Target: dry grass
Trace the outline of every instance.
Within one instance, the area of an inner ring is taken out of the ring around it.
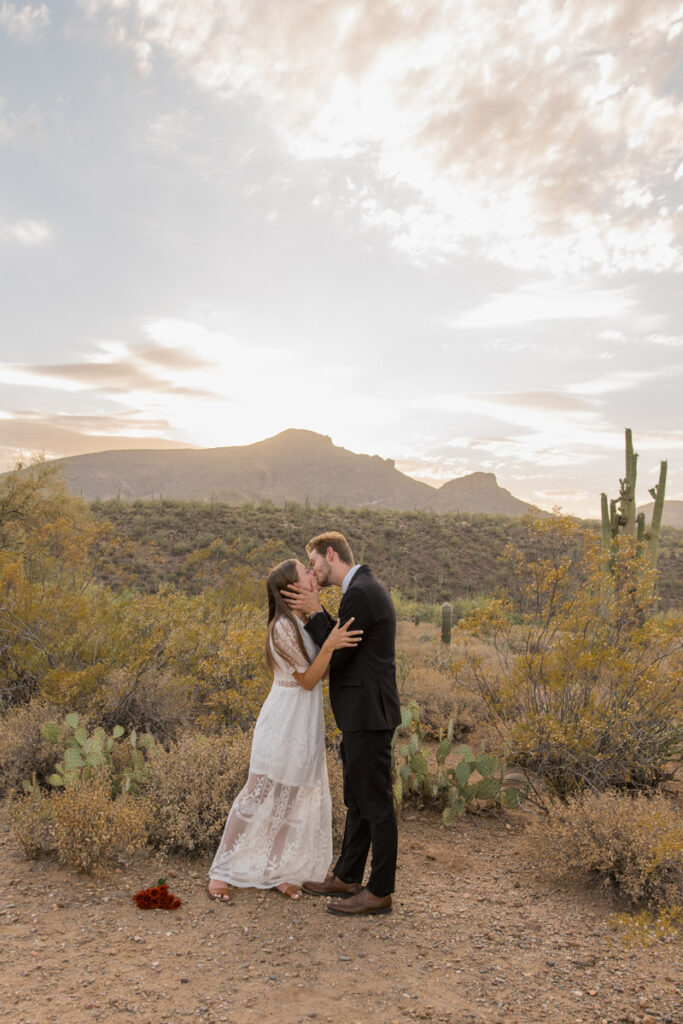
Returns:
[[[151,760],[150,771],[145,783],[145,791],[154,809],[150,835],[152,845],[175,851],[213,852],[218,844],[233,801],[247,781],[251,748],[251,734],[233,731],[214,736],[184,733],[168,751],[158,750]],[[337,751],[331,748],[326,755],[333,811],[333,838],[336,847],[340,845],[343,834],[346,810],[343,800],[342,765]]]
[[[427,733],[436,738],[440,729],[445,729],[450,718],[454,723],[453,737],[458,740],[470,735],[487,715],[480,697],[472,692],[463,682],[455,669],[458,647],[444,645],[440,640],[440,629],[429,623],[416,624],[404,621],[397,624],[397,678],[401,703],[405,705],[414,700],[420,708],[420,723]]]

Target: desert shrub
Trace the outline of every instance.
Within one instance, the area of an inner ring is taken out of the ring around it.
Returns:
[[[406,705],[413,701],[419,706],[421,727],[426,737],[436,738],[447,722],[452,721],[452,736],[456,739],[461,738],[470,733],[476,720],[476,701],[470,696],[456,695],[453,678],[431,667],[416,667],[399,687],[399,692],[402,704]]]
[[[78,871],[103,875],[117,858],[143,848],[146,841],[149,818],[149,806],[145,801],[127,796],[111,799],[111,779],[106,771],[54,794],[50,799],[51,829],[58,859],[63,864]]]
[[[170,551],[171,555],[187,555],[193,550],[191,544],[186,541],[179,541],[171,546]]]
[[[247,780],[251,747],[251,736],[238,730],[209,736],[193,733],[185,733],[167,750],[157,749],[151,761],[144,789],[154,810],[150,830],[150,842],[157,847],[178,851],[211,851],[218,845],[231,804]]]
[[[598,538],[562,517],[530,524],[529,531],[543,539],[535,545],[546,552],[543,558],[525,554],[523,547],[508,550],[506,565],[508,581],[505,594],[473,612],[461,629],[455,668],[457,679],[470,678],[510,746],[513,762],[545,777],[551,793],[563,799],[583,786],[599,791],[611,788],[652,789],[666,776],[667,764],[677,758],[681,742],[681,694],[683,690],[683,632],[680,615],[653,616],[653,590],[656,577],[647,559],[638,557],[634,541],[622,539],[609,559]],[[481,642],[489,646],[489,657],[481,657]]]
[[[0,484],[0,601],[0,709],[22,704],[37,694],[61,708],[87,714],[91,722],[125,711],[132,725],[137,714],[164,739],[176,732],[185,714],[180,696],[191,693],[207,708],[213,728],[229,722],[246,725],[255,717],[268,689],[262,651],[265,628],[265,600],[253,564],[212,588],[202,585],[200,551],[191,594],[163,586],[153,595],[127,589],[115,592],[95,579],[98,573],[109,581],[115,573],[107,567],[109,550],[115,546],[110,526],[98,526],[85,504],[69,497],[56,474],[40,466],[4,477]],[[163,703],[155,717],[149,696],[152,686],[163,678]],[[249,600],[258,590],[258,606]]]
[[[419,705],[421,726],[426,735],[435,738],[449,720],[453,720],[452,733],[455,738],[465,737],[484,714],[481,699],[454,679],[452,672],[453,658],[451,650],[439,641],[437,629],[433,625],[426,623],[398,622],[396,649],[397,681],[401,703],[406,706],[413,700]]]
[[[254,722],[272,684],[272,677],[265,664],[264,647],[266,620],[264,609],[251,606],[235,606],[221,619],[209,642],[203,644],[194,671],[197,700],[201,703],[201,711],[196,721],[203,730],[214,730],[229,726],[247,728]]]
[[[550,805],[547,817],[532,824],[527,830],[528,849],[535,863],[545,872],[558,879],[575,879],[582,876],[595,880],[638,905],[677,907],[683,902],[683,821],[672,802],[659,793],[651,796],[608,791],[603,793],[580,793],[565,802]]]
[[[454,623],[458,622],[462,619],[467,618],[472,612],[486,603],[490,599],[490,595],[481,594],[471,598],[466,598],[462,597],[452,601],[452,610]]]
[[[440,605],[409,599],[404,596],[396,589],[392,589],[391,596],[396,612],[397,620],[402,621],[410,620],[417,624],[426,623],[437,625],[440,621]]]
[[[54,717],[55,709],[45,703],[36,701],[24,706],[18,706],[9,710],[4,717],[0,718],[0,792],[21,789],[23,781],[35,775],[39,784],[44,784],[54,768],[60,756],[60,752],[44,738],[41,732],[42,725]]]
[[[51,818],[52,802],[35,782],[29,792],[23,792],[20,796],[16,793],[11,794],[8,806],[10,821],[10,832],[13,839],[27,859],[37,859],[42,854],[54,849],[54,845]]]
[[[4,476],[0,484],[0,625],[2,640],[0,647],[0,700],[7,706],[26,702],[37,693],[48,694],[40,685],[50,672],[73,670],[86,678],[97,674],[97,666],[92,667],[92,643],[87,655],[83,649],[84,637],[100,639],[108,611],[102,588],[95,584],[94,544],[106,528],[97,526],[84,503],[68,495],[64,483],[54,468],[40,462]]]
[[[187,729],[196,713],[196,707],[192,681],[152,669],[138,677],[122,668],[111,673],[99,698],[98,720],[107,731],[119,724],[129,732],[133,730],[150,733],[160,742],[166,744],[176,739],[181,732]]]
[[[664,906],[654,911],[643,909],[635,913],[623,913],[611,915],[611,923],[619,930],[621,940],[625,946],[641,945],[650,946],[664,942],[680,942],[683,938],[683,905]]]
[[[130,797],[111,798],[112,785],[110,772],[103,770],[94,775],[82,777],[73,785],[48,795],[34,782],[22,796],[13,795],[9,804],[10,830],[14,840],[27,858],[35,859],[43,853],[55,850],[60,863],[81,872],[102,875],[120,856],[145,847],[150,806],[144,801]]]
[[[343,837],[346,817],[346,809],[343,794],[343,772],[341,760],[337,748],[329,748],[327,752],[327,767],[332,805],[332,822],[333,842],[335,850],[340,849]]]

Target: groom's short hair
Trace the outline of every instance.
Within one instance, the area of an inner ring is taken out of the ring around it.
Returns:
[[[353,566],[355,562],[351,548],[344,536],[341,533],[334,531],[324,533],[320,534],[310,540],[306,546],[306,551],[309,556],[314,552],[324,555],[330,546],[344,563]]]

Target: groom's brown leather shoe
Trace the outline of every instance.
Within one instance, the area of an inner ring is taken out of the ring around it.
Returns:
[[[302,885],[303,892],[310,895],[329,896],[335,896],[339,898],[344,899],[351,897],[358,893],[362,887],[360,883],[346,883],[337,878],[334,874],[322,882],[304,881]]]
[[[391,913],[392,907],[392,899],[391,895],[380,897],[374,895],[366,887],[355,895],[341,902],[330,902],[327,906],[327,911],[333,914],[344,915],[362,915]]]

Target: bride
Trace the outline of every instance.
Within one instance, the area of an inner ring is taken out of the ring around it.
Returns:
[[[304,619],[290,609],[281,596],[281,590],[293,582],[312,590],[309,573],[301,563],[291,558],[274,567],[268,578],[268,626],[265,649],[267,665],[274,675],[272,687],[259,713],[253,737],[248,781],[232,805],[220,843],[209,872],[209,896],[216,901],[229,902],[229,886],[273,889],[292,899],[300,899],[303,879],[324,880],[332,857],[331,806],[324,743],[324,722],[321,680],[336,649],[357,646],[363,631],[350,629],[352,617],[341,627],[338,622],[319,651],[303,628]]]

